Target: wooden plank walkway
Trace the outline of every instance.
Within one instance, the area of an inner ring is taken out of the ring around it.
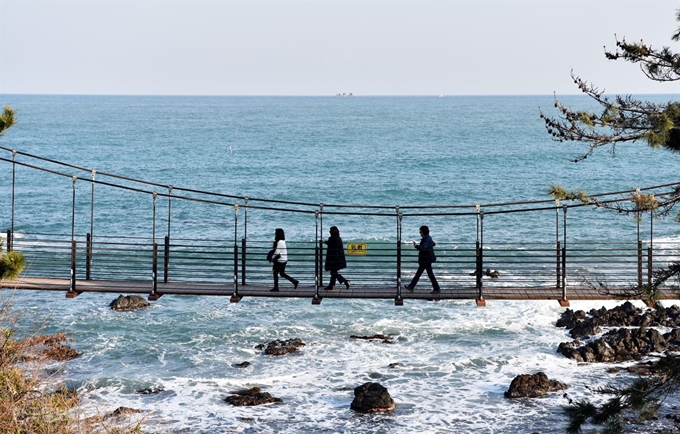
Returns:
[[[562,300],[562,290],[548,287],[489,287],[483,289],[484,300]],[[76,286],[77,293],[91,292],[148,295],[152,294],[152,282],[135,280],[78,280]],[[232,296],[234,292],[233,284],[223,284],[203,282],[158,282],[156,291],[157,295],[181,295]],[[396,287],[352,285],[348,291],[339,285],[332,291],[319,290],[319,294],[322,299],[395,299],[397,295]],[[292,286],[282,285],[279,292],[270,292],[271,285],[260,285],[250,284],[245,286],[239,285],[238,292],[239,297],[307,298],[315,299],[315,287],[301,284],[294,290]],[[401,289],[402,300],[478,300],[478,291],[473,287],[442,288],[440,294],[430,294],[431,287],[428,283],[411,292]],[[20,278],[16,280],[1,282],[0,287],[4,289],[37,290],[60,291],[68,294],[70,286],[70,279]],[[567,300],[605,300],[628,299],[623,290],[619,293],[609,294],[587,287],[567,287]],[[673,300],[680,299],[680,294],[672,291],[663,291],[660,298],[664,300]]]

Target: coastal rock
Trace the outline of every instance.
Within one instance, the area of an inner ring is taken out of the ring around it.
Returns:
[[[350,406],[351,409],[362,413],[385,412],[394,410],[396,406],[387,389],[378,383],[368,382],[355,388],[354,393],[355,397]]]
[[[556,321],[556,326],[571,329],[583,321],[587,319],[586,313],[582,310],[575,311],[569,308],[567,308],[562,314],[560,318]]]
[[[567,385],[556,380],[550,380],[544,372],[539,372],[535,374],[521,374],[514,378],[510,385],[508,390],[503,394],[506,398],[535,397],[543,396],[554,391],[567,389]]]
[[[571,337],[575,339],[584,338],[591,336],[596,335],[602,332],[602,330],[599,326],[592,323],[584,321],[575,325],[571,329],[569,333]]]
[[[269,343],[265,346],[264,344],[260,344],[255,348],[260,349],[264,349],[264,353],[268,355],[281,355],[298,352],[298,348],[306,345],[300,338],[294,338],[296,339],[282,340],[276,340]]]
[[[163,392],[166,390],[161,386],[150,386],[152,387],[136,390],[135,393],[143,395],[155,395]]]
[[[134,295],[130,296],[126,296],[120,295],[117,299],[111,302],[109,306],[113,310],[131,310],[143,308],[150,306],[150,303],[141,297]]]
[[[570,343],[561,343],[558,348],[559,353],[578,362],[592,363],[597,362],[618,362],[634,360],[638,360],[651,353],[659,353],[669,349],[669,344],[663,335],[655,329],[642,328],[632,329],[621,328],[609,331],[599,339],[590,342],[584,345],[577,341]],[[679,336],[680,332],[674,330],[666,335]]]
[[[244,368],[250,366],[250,362],[246,361],[236,364],[231,365],[236,368]]]
[[[142,412],[141,410],[127,407],[119,407],[111,412],[101,415],[93,416],[86,419],[86,422],[91,423],[101,423],[110,419],[114,419],[116,423],[121,423],[125,420],[132,415],[137,414]]]
[[[680,327],[680,308],[675,305],[669,308],[665,308],[659,303],[649,309],[640,309],[628,301],[609,310],[603,307],[599,309],[592,309],[587,313],[581,310],[577,311],[566,309],[556,323],[556,327],[564,327],[570,329],[570,335],[576,339],[599,334],[603,327],[664,327],[675,328]]]
[[[389,343],[389,344],[393,343],[388,336],[381,334],[374,334],[376,335],[368,336],[364,336],[352,335],[349,337],[353,339],[368,340],[380,340],[384,343]]]
[[[141,410],[127,407],[120,407],[110,413],[110,416],[115,417],[128,415],[132,414],[141,413]]]
[[[265,404],[275,402],[283,402],[283,400],[279,398],[273,397],[267,392],[261,392],[259,387],[254,387],[249,389],[232,392],[230,396],[226,397],[225,401],[230,403],[235,406],[252,406]]]

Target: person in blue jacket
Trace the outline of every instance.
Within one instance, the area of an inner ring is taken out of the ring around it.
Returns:
[[[330,282],[328,286],[323,289],[328,290],[333,290],[336,282],[336,280],[340,283],[345,285],[346,289],[350,289],[350,282],[341,275],[340,275],[338,271],[347,267],[343,244],[339,231],[339,229],[335,226],[330,227],[330,236],[327,241],[323,241],[327,246],[327,251],[325,261],[325,270],[330,272]]]
[[[428,226],[421,226],[420,231],[421,239],[420,243],[413,242],[413,246],[419,251],[418,258],[419,267],[415,275],[409,285],[405,285],[404,288],[410,291],[413,291],[423,272],[426,271],[433,287],[432,294],[440,293],[440,288],[432,270],[432,263],[436,261],[436,257],[434,253],[434,247],[436,244],[429,234],[429,230]]]

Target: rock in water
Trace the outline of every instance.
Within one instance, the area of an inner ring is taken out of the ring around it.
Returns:
[[[148,307],[150,305],[146,300],[141,297],[135,295],[131,296],[126,296],[120,295],[117,299],[111,302],[109,306],[113,310],[131,310]]]
[[[387,389],[378,383],[368,382],[355,388],[354,393],[355,397],[351,404],[350,409],[363,413],[382,412],[393,411],[396,405],[387,390]]]
[[[229,396],[225,398],[225,401],[237,406],[252,406],[265,404],[275,402],[284,402],[279,398],[273,397],[267,392],[261,392],[259,387],[253,387],[253,388],[234,392]]]
[[[503,394],[507,398],[530,397],[538,397],[554,391],[567,389],[568,385],[555,380],[549,380],[546,374],[542,372],[537,373],[532,375],[526,374],[519,375],[513,379],[508,390]]]

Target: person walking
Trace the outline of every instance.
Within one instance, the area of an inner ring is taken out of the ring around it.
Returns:
[[[274,292],[279,292],[279,275],[293,283],[295,290],[300,282],[284,272],[287,264],[287,250],[285,240],[285,234],[283,229],[277,228],[275,231],[275,240],[273,246],[273,250],[274,250],[272,258],[273,271],[274,287],[269,291]]]
[[[350,282],[337,272],[340,270],[346,268],[346,261],[343,243],[340,236],[339,229],[335,226],[330,227],[330,237],[324,243],[328,246],[327,249],[325,263],[325,270],[330,272],[330,282],[328,286],[323,289],[328,290],[333,290],[337,279],[339,283],[346,285],[346,289],[350,289]]]
[[[436,261],[436,257],[434,253],[434,247],[436,244],[429,234],[429,230],[428,226],[421,226],[420,231],[421,239],[420,243],[413,242],[413,246],[419,251],[418,256],[418,262],[419,266],[415,275],[409,285],[403,287],[412,293],[423,272],[426,271],[433,287],[432,294],[436,294],[440,293],[440,288],[432,269],[432,263]]]

